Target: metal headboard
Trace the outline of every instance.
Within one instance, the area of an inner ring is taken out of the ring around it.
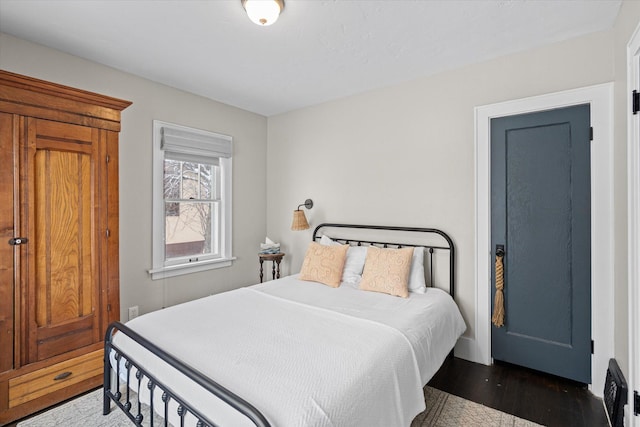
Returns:
[[[431,228],[388,226],[384,226],[349,224],[323,223],[315,227],[312,238],[314,242],[320,239],[328,229],[332,232],[327,235],[334,240],[346,244],[357,246],[370,245],[379,246],[384,248],[417,247],[424,247],[427,251],[429,255],[428,272],[431,286],[434,282],[434,264],[433,259],[435,251],[448,251],[449,257],[449,293],[454,299],[455,279],[455,246],[450,236],[443,231],[438,229]],[[393,237],[392,232],[397,232],[401,233],[405,232],[416,233],[419,237],[419,232],[426,236],[439,236],[438,243],[425,243],[389,241],[384,241],[377,238],[374,240],[369,240],[366,236],[360,237],[353,235],[349,235],[349,231],[355,230],[383,230],[389,237]]]

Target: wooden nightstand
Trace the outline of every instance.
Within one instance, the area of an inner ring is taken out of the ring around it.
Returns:
[[[283,253],[278,253],[274,254],[259,254],[259,258],[260,268],[259,272],[260,282],[261,284],[263,281],[263,261],[272,261],[272,276],[274,280],[280,278],[280,265],[282,258],[286,255]]]

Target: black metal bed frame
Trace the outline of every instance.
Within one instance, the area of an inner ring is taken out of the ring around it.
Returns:
[[[115,332],[123,333],[136,342],[170,365],[251,420],[258,427],[270,427],[269,421],[252,405],[232,392],[160,348],[120,322],[112,322],[109,326],[105,335],[104,355],[103,416],[110,413],[111,402],[115,403],[136,426],[143,426],[144,417],[142,413],[142,405],[139,399],[142,380],[145,376],[148,380],[146,386],[149,390],[150,396],[149,426],[154,426],[154,391],[158,388],[162,392],[163,412],[163,426],[169,426],[169,402],[173,400],[178,403],[177,414],[180,420],[180,427],[184,426],[185,417],[190,413],[197,419],[196,427],[216,427],[217,425],[183,399],[168,386],[146,370],[133,358],[123,352],[112,340]],[[136,369],[137,398],[134,404],[131,399],[130,390],[132,368]],[[121,371],[122,367],[121,360],[125,357],[126,392],[125,396],[120,392]],[[112,384],[112,370],[109,357],[113,351],[116,363],[115,374],[116,383]]]
[[[378,246],[385,248],[392,247],[398,248],[405,247],[423,247],[428,250],[429,256],[429,272],[430,284],[433,285],[434,281],[433,277],[434,269],[433,259],[434,251],[439,250],[449,251],[449,293],[455,299],[454,295],[455,285],[455,247],[453,241],[443,230],[430,228],[363,225],[324,223],[317,226],[314,230],[312,240],[320,240],[322,236],[319,232],[324,229],[337,228],[359,229],[392,231],[411,232],[430,234],[437,234],[444,240],[446,246],[424,244],[411,244],[403,243],[365,240],[357,238],[352,238],[330,237],[335,241],[357,246],[369,245]]]
[[[180,418],[180,427],[184,426],[186,415],[190,414],[197,419],[197,427],[216,427],[217,425],[179,396],[166,384],[145,369],[133,358],[112,342],[115,332],[124,334],[215,396],[245,416],[259,427],[271,427],[261,412],[248,402],[193,368],[187,365],[120,322],[112,322],[105,333],[104,358],[103,415],[109,414],[112,402],[123,411],[136,426],[144,426],[145,421],[139,397],[144,377],[148,380],[145,385],[149,391],[150,403],[148,425],[153,427],[155,410],[154,392],[162,393],[163,408],[158,412],[163,414],[162,426],[169,426],[169,403],[173,400],[177,405],[176,415]],[[353,238],[332,237],[333,240],[347,244],[360,246],[372,245],[384,247],[425,247],[429,253],[429,277],[433,285],[433,255],[436,250],[449,251],[449,292],[454,298],[455,250],[452,239],[443,231],[431,228],[361,225],[324,223],[316,227],[313,233],[312,241],[320,240],[319,231],[323,229],[357,229],[423,233],[439,235],[447,245],[427,245],[365,240]],[[136,371],[134,385],[137,389],[137,397],[133,401],[130,394],[131,374],[134,367]],[[115,373],[110,364],[110,356],[115,360]],[[124,394],[120,391],[122,384],[127,386]],[[126,381],[121,382],[122,374],[126,375]],[[124,369],[121,363],[124,359]]]

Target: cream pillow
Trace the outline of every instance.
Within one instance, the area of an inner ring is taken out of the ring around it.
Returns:
[[[360,283],[360,289],[370,291],[380,292],[405,298],[409,296],[408,283],[414,248],[411,247],[398,249],[383,249],[372,246],[368,248],[362,279]]]
[[[348,245],[325,246],[315,242],[311,242],[308,247],[302,266],[299,279],[303,280],[319,282],[335,288],[340,285],[343,270],[348,249]]]

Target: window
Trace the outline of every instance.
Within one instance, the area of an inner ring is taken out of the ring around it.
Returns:
[[[232,138],[228,136],[158,121],[153,121],[153,267],[150,271],[152,280],[232,265],[231,242],[231,172]]]

